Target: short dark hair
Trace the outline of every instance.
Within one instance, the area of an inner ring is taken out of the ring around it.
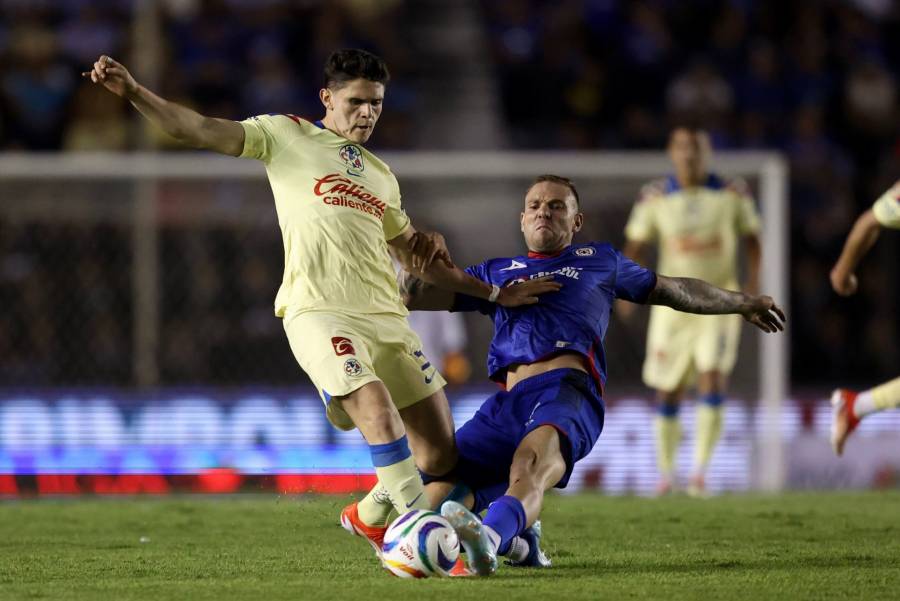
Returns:
[[[386,64],[383,59],[369,52],[359,49],[341,49],[332,53],[328,58],[324,67],[324,87],[329,88],[338,88],[350,81],[361,78],[378,83],[387,84],[390,79],[390,75]]]
[[[528,189],[529,191],[536,185],[543,182],[549,182],[562,185],[568,187],[572,193],[576,201],[576,208],[580,208],[580,201],[578,193],[574,183],[569,178],[551,174],[545,174],[537,176]]]

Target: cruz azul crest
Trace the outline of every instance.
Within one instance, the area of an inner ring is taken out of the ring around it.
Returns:
[[[340,148],[339,155],[347,167],[347,173],[351,175],[361,175],[365,168],[361,149],[357,146],[353,144],[346,144]]]

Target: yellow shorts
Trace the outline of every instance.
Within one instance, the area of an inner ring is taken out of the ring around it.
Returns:
[[[382,381],[387,388],[396,407],[400,409],[410,406],[438,391],[446,384],[436,368],[424,355],[419,337],[409,326],[405,317],[392,314],[357,314],[317,311],[306,311],[284,317],[283,324],[292,350],[298,363],[311,379],[326,406],[327,417],[332,424],[343,430],[352,430],[355,426],[341,406],[332,398],[346,395],[373,381]]]
[[[738,315],[697,315],[678,312],[670,308],[657,306],[651,309],[645,362],[643,368],[643,380],[646,385],[657,390],[671,392],[682,386],[689,386],[693,384],[698,373],[716,371],[724,375],[730,374],[736,362],[740,336],[742,318]]]

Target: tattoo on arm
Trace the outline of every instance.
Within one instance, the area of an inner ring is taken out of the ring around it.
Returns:
[[[433,286],[425,282],[421,279],[404,270],[399,273],[398,282],[401,295],[404,299],[414,299],[423,293],[428,288]]]
[[[450,310],[453,306],[455,297],[454,293],[429,283],[414,275],[402,271],[398,277],[399,292],[404,303],[409,310],[424,310],[429,311]]]
[[[750,297],[743,293],[725,290],[698,279],[657,276],[657,285],[649,296],[647,302],[651,304],[668,306],[679,311],[700,314],[717,314],[740,313],[746,302]]]

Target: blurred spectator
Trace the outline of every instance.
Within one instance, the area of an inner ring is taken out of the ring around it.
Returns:
[[[119,26],[123,16],[114,4],[107,3],[102,7],[92,2],[80,2],[75,9],[74,16],[65,20],[57,31],[58,42],[62,53],[73,63],[88,66],[97,59],[98,48],[113,56],[119,55],[124,33],[128,30]]]
[[[712,64],[705,60],[697,59],[687,70],[672,81],[665,93],[667,109],[673,124],[680,123],[692,123],[708,129],[717,146],[722,146],[721,141],[728,130],[728,120],[734,107],[734,94],[729,84],[716,70]]]
[[[0,94],[4,106],[8,113],[5,133],[5,147],[39,150],[59,149],[66,110],[75,80],[75,73],[58,57],[56,37],[52,31],[39,25],[24,24],[13,30],[9,39],[8,59],[0,79]]]
[[[125,151],[130,147],[129,123],[125,104],[122,100],[99,87],[89,83],[83,83],[76,91],[70,114],[67,120],[68,125],[63,135],[62,148],[68,151]]]

